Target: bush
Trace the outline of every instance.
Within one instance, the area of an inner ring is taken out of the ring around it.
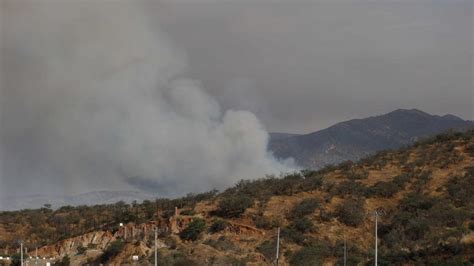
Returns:
[[[307,218],[305,217],[301,217],[303,218],[298,218],[292,223],[292,227],[298,231],[302,233],[314,232],[314,227],[312,222]]]
[[[298,204],[294,207],[290,213],[290,218],[300,218],[310,214],[314,212],[316,208],[320,206],[320,201],[314,198],[308,198],[303,200]]]
[[[472,156],[474,155],[474,143],[472,144],[468,144],[465,148],[466,153],[467,153]]]
[[[281,226],[282,222],[281,218],[277,217],[270,218],[262,215],[258,215],[260,216],[254,216],[253,219],[256,227],[262,229],[268,230],[279,227]]]
[[[298,251],[291,255],[289,262],[290,262],[290,265],[322,265],[325,258],[331,255],[331,253],[328,248],[328,244],[319,242],[314,242],[309,245],[304,247]]]
[[[216,233],[222,231],[227,228],[228,224],[229,223],[221,219],[215,219],[209,229],[209,232],[212,233]]]
[[[401,200],[399,208],[404,211],[411,212],[415,212],[418,210],[426,210],[430,209],[433,205],[434,203],[433,199],[428,196],[422,194],[416,193],[409,193]]]
[[[407,182],[409,182],[411,178],[411,175],[409,174],[400,174],[402,175],[395,176],[393,179],[393,183],[394,183],[402,189],[404,189]]]
[[[62,259],[58,264],[60,266],[69,266],[70,264],[70,259],[68,255],[65,255]]]
[[[11,257],[11,264],[9,265],[14,266],[20,266],[21,264],[21,254],[13,254]]]
[[[301,190],[304,191],[309,191],[319,189],[323,184],[323,177],[318,174],[317,172],[311,171],[305,171],[307,172],[302,171],[304,178],[301,183]]]
[[[236,246],[232,240],[227,238],[224,236],[220,236],[217,240],[209,239],[204,242],[204,244],[208,245],[218,250],[223,251],[233,251],[240,252],[241,250]]]
[[[474,222],[470,222],[468,226],[469,229],[474,231]]]
[[[409,221],[405,231],[406,236],[410,239],[414,241],[418,240],[423,238],[427,232],[429,232],[430,228],[429,227],[428,221],[422,218],[416,218]]]
[[[339,183],[339,184],[334,186],[331,190],[331,194],[341,196],[351,195],[359,197],[366,196],[369,192],[369,190],[365,185],[355,181],[351,180],[352,181],[344,181]]]
[[[262,229],[266,229],[268,230],[273,228],[272,225],[272,220],[271,222],[268,218],[261,215],[259,216],[255,216],[253,219],[256,227]]]
[[[351,171],[347,173],[347,178],[350,180],[354,180],[367,179],[369,175],[369,173],[365,171],[359,172]]]
[[[182,266],[180,265],[187,266],[194,266],[201,265],[192,259],[191,259],[189,255],[182,252],[181,251],[163,252],[158,251],[159,253],[157,257],[158,257],[157,265],[165,265]],[[152,255],[149,260],[150,263],[146,264],[149,265],[154,261],[154,256]]]
[[[205,220],[200,218],[196,218],[192,220],[192,221],[180,234],[180,238],[184,240],[189,240],[193,241],[197,240],[200,235],[205,229]]]
[[[384,182],[380,181],[382,182],[377,182],[375,185],[370,188],[370,194],[371,194],[378,197],[382,197],[386,198],[391,197],[400,190],[400,188],[396,183],[392,182]]]
[[[276,241],[272,241],[267,240],[263,242],[255,249],[260,253],[263,254],[269,261],[273,261],[275,259],[276,251]]]
[[[217,212],[220,216],[225,217],[238,217],[242,215],[245,211],[245,210],[253,205],[253,199],[248,196],[244,195],[234,195],[232,196],[226,197],[222,199],[219,203]]]
[[[428,217],[431,222],[429,223],[436,225],[444,227],[458,227],[462,225],[464,221],[469,219],[469,212],[461,209],[455,208],[447,202],[439,202],[432,207],[428,214]]]
[[[365,215],[364,203],[362,200],[354,199],[348,199],[337,206],[336,211],[336,215],[339,221],[347,225],[353,226],[357,226],[363,222]]]
[[[108,245],[103,254],[100,256],[99,260],[101,263],[105,263],[108,261],[112,258],[118,255],[123,249],[125,247],[125,243],[121,240],[116,240],[114,241]]]
[[[187,209],[180,211],[180,215],[187,216],[192,216],[196,214],[194,210],[192,209]]]
[[[281,236],[282,238],[299,245],[303,245],[305,241],[305,237],[304,234],[292,227],[286,227],[281,230]]]
[[[364,252],[354,245],[352,245],[351,241],[347,241],[346,245],[347,257],[347,265],[360,265],[361,262],[365,261],[364,258]],[[333,248],[333,256],[338,259],[336,265],[344,265],[344,242],[342,241],[336,241],[335,245]]]
[[[449,194],[451,200],[453,200],[456,206],[466,206],[474,201],[474,186],[471,184],[474,184],[474,168],[466,168],[467,172],[464,176],[457,176],[453,178],[448,182],[447,187],[447,191]]]
[[[320,220],[324,222],[328,222],[332,220],[334,217],[332,213],[328,211],[327,211],[324,209],[320,209],[320,215],[319,213]]]

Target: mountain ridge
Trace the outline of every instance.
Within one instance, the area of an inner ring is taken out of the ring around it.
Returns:
[[[327,128],[306,134],[300,134],[270,133],[269,150],[279,159],[294,158],[297,164],[305,168],[317,169],[329,164],[336,164],[348,160],[355,161],[365,156],[371,155],[380,150],[392,149],[411,144],[417,140],[444,132],[448,130],[464,130],[474,127],[474,121],[464,120],[451,114],[447,114],[442,116],[430,114],[417,109],[398,109],[386,114],[355,119],[337,123]]]

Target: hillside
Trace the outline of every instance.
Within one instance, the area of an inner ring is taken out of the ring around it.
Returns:
[[[295,135],[279,133],[272,133],[268,149],[278,158],[284,159],[291,157],[295,159],[296,163],[306,168],[317,169],[329,164],[336,164],[348,160],[355,161],[382,150],[398,148],[410,144],[419,139],[429,136],[439,134],[448,130],[461,130],[474,126],[473,121],[465,121],[453,115],[438,116],[429,114],[415,109],[410,110],[400,109],[383,115],[361,119],[356,119],[336,124],[326,129],[303,135]]]
[[[153,262],[153,231],[157,227],[159,265],[271,265],[275,258],[276,227],[281,227],[281,265],[342,265],[344,238],[347,243],[349,265],[373,263],[374,233],[374,211],[379,210],[379,265],[473,265],[474,254],[474,129],[463,133],[448,133],[418,142],[407,148],[379,153],[361,160],[357,163],[346,162],[316,171],[304,171],[280,177],[268,177],[252,181],[243,181],[220,193],[213,191],[177,199],[160,199],[141,203],[70,207],[63,207],[54,211],[47,208],[0,213],[0,255],[18,257],[18,240],[22,238],[31,256],[35,247],[40,247],[38,254],[43,257],[52,257],[67,264],[68,259],[73,265],[98,263],[119,264],[131,263],[131,255],[138,255],[142,266]]]

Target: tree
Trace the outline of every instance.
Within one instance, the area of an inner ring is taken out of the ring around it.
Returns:
[[[181,239],[194,241],[198,239],[200,234],[205,230],[205,220],[200,218],[195,218],[180,234]]]
[[[252,206],[253,204],[253,199],[245,195],[234,195],[225,198],[220,201],[218,207],[218,213],[220,216],[227,217],[238,217],[244,213],[246,209]]]
[[[20,266],[21,264],[21,255],[19,254],[16,254],[12,255],[11,260],[11,264],[9,265],[14,266]]]
[[[70,264],[70,259],[68,255],[65,255],[62,259],[58,264],[60,266],[69,266]]]
[[[308,198],[303,200],[293,208],[290,214],[292,219],[293,218],[300,218],[310,214],[314,212],[314,210],[320,206],[320,201],[314,198]]]
[[[221,231],[227,228],[228,224],[229,223],[221,219],[215,219],[209,229],[209,232],[212,233],[216,233]]]
[[[353,226],[357,226],[363,222],[365,215],[364,202],[359,199],[348,199],[337,206],[336,211],[336,215],[341,222],[347,225]]]
[[[125,244],[123,241],[119,240],[115,240],[109,245],[99,259],[100,263],[104,263],[108,261],[112,258],[118,255],[123,249],[125,245]]]

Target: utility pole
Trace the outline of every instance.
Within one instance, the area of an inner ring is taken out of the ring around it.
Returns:
[[[277,235],[277,239],[276,254],[276,266],[280,265],[279,264],[279,250],[280,234],[280,227],[278,227]]]
[[[24,264],[23,259],[23,242],[21,242],[20,244],[21,252],[20,250],[21,254],[21,266],[25,265]]]
[[[155,266],[157,266],[157,228],[155,225],[154,236],[154,258]]]
[[[38,249],[36,246],[35,257],[35,266],[39,265],[38,264]]]
[[[379,265],[378,264],[378,216],[379,214],[376,209],[375,214],[375,266]]]

